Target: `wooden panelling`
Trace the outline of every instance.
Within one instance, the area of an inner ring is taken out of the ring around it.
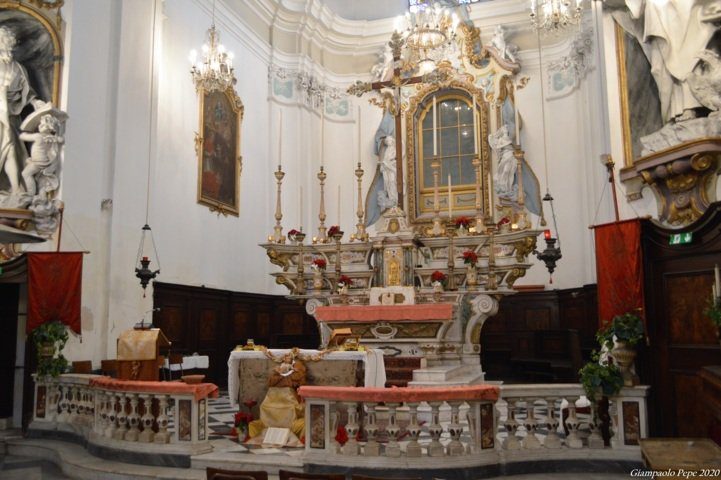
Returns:
[[[709,418],[708,413],[703,407],[700,401],[703,393],[703,383],[698,370],[687,372],[672,372],[671,374],[675,404],[673,412],[669,412],[673,416],[677,426],[676,433],[679,437],[696,437],[703,436],[707,430]]]
[[[512,357],[524,357],[532,359],[536,351],[542,351],[554,358],[561,358],[568,349],[566,344],[561,345],[560,340],[552,337],[536,336],[534,332],[553,330],[578,330],[581,347],[585,357],[589,357],[591,349],[596,348],[595,335],[597,328],[597,301],[595,285],[588,285],[580,288],[537,292],[520,292],[514,295],[505,297],[501,300],[498,314],[485,322],[481,335],[482,349],[482,364],[489,380],[515,380],[510,361]],[[544,345],[535,345],[537,341],[541,341]]]
[[[170,284],[155,282],[154,287],[154,306],[161,309],[154,314],[154,323],[163,330],[173,343],[172,351],[184,354],[197,353],[210,356],[210,364],[207,374],[207,379],[221,385],[227,384],[227,356],[236,345],[245,343],[248,338],[253,338],[256,344],[277,347],[299,346],[304,347],[317,347],[320,341],[315,321],[305,313],[304,306],[279,296],[252,294]]]
[[[709,300],[714,276],[709,272],[694,272],[665,275],[664,280],[664,290],[668,293],[665,297],[669,321],[669,339],[672,344],[703,344],[716,345],[715,336],[716,330],[713,324],[705,317],[704,310]]]

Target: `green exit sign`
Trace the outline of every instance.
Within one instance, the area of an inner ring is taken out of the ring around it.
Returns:
[[[672,234],[669,239],[669,245],[677,245],[688,244],[692,242],[693,234],[691,231],[686,233]]]

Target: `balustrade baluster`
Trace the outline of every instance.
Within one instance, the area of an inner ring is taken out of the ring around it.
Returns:
[[[68,412],[68,421],[73,422],[77,416],[78,398],[77,400],[78,390],[76,386],[71,386],[69,389],[70,397],[69,395]]]
[[[565,424],[569,431],[569,433],[566,439],[566,445],[570,448],[582,448],[583,444],[578,434],[579,421],[577,417],[576,407],[575,402],[578,397],[567,397],[569,414]]]
[[[527,414],[526,419],[523,423],[527,433],[522,442],[523,448],[528,449],[537,449],[541,447],[541,444],[535,434],[538,428],[538,424],[535,417],[535,400],[529,398],[526,402],[526,406]]]
[[[516,419],[516,412],[517,398],[507,398],[507,418],[505,423],[505,427],[507,432],[507,436],[503,444],[503,448],[507,450],[514,450],[522,448],[518,437],[516,435],[519,425]]]
[[[388,442],[385,451],[385,456],[390,457],[401,457],[401,450],[398,441],[398,436],[400,432],[400,428],[397,422],[397,411],[398,403],[387,403],[386,405],[388,409],[388,424],[385,430],[388,434]]]
[[[169,419],[167,413],[169,395],[163,394],[158,395],[159,402],[159,406],[157,420],[158,432],[154,436],[154,443],[169,443],[170,439],[168,428]]]
[[[95,397],[96,404],[95,409],[96,415],[94,423],[94,431],[101,436],[104,432],[107,425],[106,397],[105,393],[101,391],[96,394]]]
[[[409,408],[410,422],[406,429],[410,436],[410,440],[406,448],[406,456],[411,457],[422,457],[422,449],[418,441],[418,439],[422,429],[418,423],[418,403],[413,402],[407,404]]]
[[[442,403],[443,402],[434,401],[428,402],[431,408],[431,423],[429,426],[428,430],[431,437],[431,441],[428,446],[428,456],[445,456],[445,447],[441,444],[440,439],[443,430],[439,420],[439,408]]]
[[[117,427],[112,437],[117,440],[123,440],[128,430],[127,424],[128,422],[128,416],[127,409],[128,399],[127,394],[123,393],[119,393],[119,406],[117,414]]]
[[[154,438],[153,425],[155,418],[152,413],[152,408],[153,396],[149,394],[140,394],[139,396],[142,401],[143,414],[140,419],[140,423],[142,427],[142,431],[138,437],[138,441],[147,443],[152,442]]]
[[[109,397],[110,403],[107,415],[108,421],[108,425],[105,431],[105,436],[109,438],[113,438],[117,427],[118,405],[118,399],[116,393],[110,392]]]
[[[67,422],[69,418],[69,401],[68,396],[70,392],[69,386],[65,385],[59,385],[60,395],[59,399],[60,413],[57,420],[60,422]]]
[[[340,413],[337,409],[337,403],[331,401],[330,414],[330,433],[331,451],[334,453],[341,453],[341,447],[336,438],[339,422],[340,424]]]
[[[604,448],[604,441],[600,433],[600,420],[598,416],[597,402],[591,400],[591,413],[589,421],[590,434],[588,438],[588,448],[600,449]]]
[[[57,421],[58,416],[59,400],[60,402],[59,394],[60,396],[59,388],[56,382],[53,382],[48,385],[48,398],[46,414],[46,419],[49,421]]]
[[[365,404],[367,412],[364,427],[367,437],[367,441],[364,450],[364,456],[380,456],[380,445],[377,440],[378,424],[377,426],[376,405],[373,401]]]
[[[358,455],[359,451],[359,446],[356,437],[358,433],[359,429],[357,407],[358,406],[357,402],[342,402],[346,405],[348,420],[345,428],[348,436],[348,440],[342,449],[343,454],[348,455]]]
[[[455,456],[463,455],[465,453],[465,449],[460,440],[463,428],[459,421],[459,409],[462,402],[456,401],[448,401],[451,408],[451,421],[448,428],[451,437],[451,441],[448,445],[448,455]]]
[[[127,441],[137,441],[140,433],[139,427],[140,421],[140,416],[138,412],[138,394],[132,393],[130,399],[130,412],[127,418],[127,422],[129,426],[129,430],[125,434],[124,439]]]
[[[621,439],[621,435],[618,415],[619,415],[618,407],[620,402],[615,399],[618,397],[614,397],[614,398],[610,400],[609,407],[610,424],[611,436],[610,442],[612,448],[617,448],[623,446]]]
[[[557,416],[556,418],[555,403],[558,397],[546,397],[547,407],[547,414],[546,423],[548,430],[545,440],[543,444],[546,448],[555,449],[561,448],[562,444],[558,433],[559,421]]]

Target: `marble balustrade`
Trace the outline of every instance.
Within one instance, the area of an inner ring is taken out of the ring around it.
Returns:
[[[148,387],[143,387],[142,382],[128,382],[134,386],[126,391],[117,389],[122,381],[113,380],[113,389],[97,383],[108,378],[99,375],[65,374],[55,378],[36,378],[34,412],[30,429],[43,432],[56,431],[67,432],[83,437],[92,443],[123,450],[140,451],[150,450],[156,452],[163,452],[195,454],[211,450],[209,441],[207,395],[199,397],[191,391],[173,392],[165,388],[157,388],[158,382],[146,382]],[[169,428],[171,415],[174,421],[174,428]]]
[[[632,456],[640,453],[638,440],[647,436],[646,398],[649,387],[641,386],[624,389],[610,400],[610,409],[612,438],[609,447],[605,447],[596,408],[586,401],[582,387],[577,384],[557,384],[553,385],[520,385],[375,389],[358,387],[302,387],[299,393],[306,400],[306,460],[328,462],[330,458],[339,465],[362,465],[362,457],[377,457],[381,465],[402,468],[416,468],[420,465],[433,465],[433,457],[443,457],[443,465],[467,466],[471,464],[489,464],[501,462],[532,460],[613,456],[624,450]]]

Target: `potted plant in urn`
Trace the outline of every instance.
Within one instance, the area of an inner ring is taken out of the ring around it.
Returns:
[[[597,352],[593,351],[591,355],[591,361],[584,365],[579,371],[579,380],[589,401],[596,407],[592,409],[594,416],[591,420],[593,432],[597,433],[600,428],[604,444],[610,437],[610,418],[608,413],[609,403],[608,397],[618,394],[624,382],[619,368],[613,362],[612,358],[608,357],[602,360]],[[601,447],[600,438],[596,436],[598,440],[597,446]]]
[[[433,287],[435,292],[439,293],[443,291],[444,285],[447,278],[447,275],[437,270],[431,274],[431,284]]]
[[[615,316],[605,329],[600,330],[597,334],[597,338],[601,346],[605,346],[609,351],[619,368],[624,381],[624,386],[632,386],[638,383],[638,377],[632,372],[632,368],[636,355],[635,345],[644,338],[644,327],[640,317],[634,313],[628,312],[623,314]]]
[[[40,377],[46,376],[57,377],[67,369],[68,362],[61,352],[69,338],[67,328],[64,324],[57,321],[43,323],[32,331],[31,336],[37,352],[38,360],[37,375]]]

